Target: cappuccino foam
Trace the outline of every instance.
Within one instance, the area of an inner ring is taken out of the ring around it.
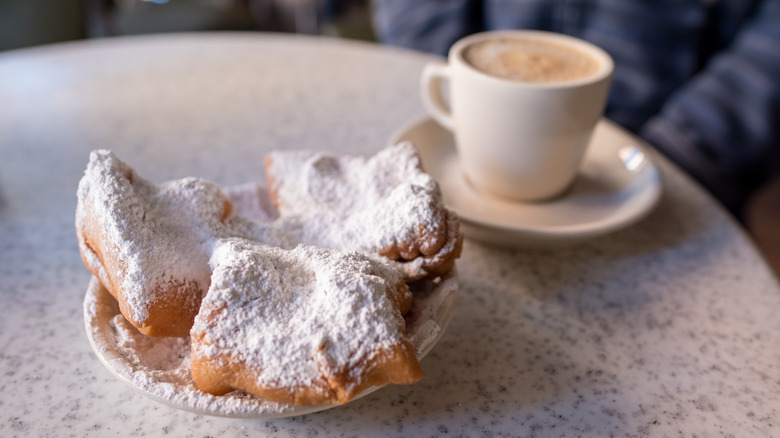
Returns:
[[[481,72],[501,78],[515,81],[536,83],[573,81],[593,75],[599,70],[600,64],[595,58],[573,47],[553,42],[530,38],[500,38],[491,40],[476,42],[465,48],[462,55],[465,61]]]

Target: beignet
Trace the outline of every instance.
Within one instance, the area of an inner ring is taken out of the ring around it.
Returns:
[[[231,215],[232,205],[227,195],[215,184],[199,178],[186,178],[157,185],[141,177],[129,166],[108,150],[92,151],[86,171],[79,184],[75,223],[80,252],[86,266],[118,301],[122,314],[144,334],[157,337],[188,335],[202,298],[209,286],[211,273],[208,262],[215,239],[234,236],[246,237],[280,246],[290,246],[282,231]]]
[[[424,376],[412,347],[406,336],[403,314],[410,308],[412,297],[407,286],[397,271],[356,252],[345,252],[301,245],[292,250],[285,250],[240,239],[227,239],[218,242],[211,259],[213,271],[212,282],[191,332],[191,365],[193,378],[201,390],[218,395],[240,389],[266,399],[297,405],[346,402],[370,386],[392,384],[411,384]]]
[[[411,143],[406,142],[386,148],[370,158],[309,151],[278,151],[267,154],[265,163],[269,195],[280,213],[281,226],[297,233],[296,240],[306,244],[337,249],[347,249],[379,254],[400,264],[420,266],[418,272],[406,269],[412,280],[426,275],[434,277],[449,270],[461,252],[462,239],[457,216],[445,208],[437,183],[423,171],[419,155]]]

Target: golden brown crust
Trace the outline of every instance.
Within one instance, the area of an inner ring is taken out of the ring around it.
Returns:
[[[273,163],[273,157],[271,154],[267,154],[264,158],[264,167],[269,198],[271,202],[277,210],[279,209],[278,186],[277,182],[271,170]]]
[[[434,278],[443,275],[448,272],[454,267],[455,261],[461,254],[464,235],[459,228],[459,220],[453,212],[447,211],[447,238],[444,245],[434,255],[425,257],[423,261],[423,268],[427,273],[429,278]]]
[[[217,396],[226,394],[234,390],[242,390],[264,399],[299,406],[329,403],[340,404],[347,403],[365,390],[374,386],[385,386],[389,384],[412,384],[422,379],[424,374],[416,357],[412,346],[407,340],[388,349],[378,349],[369,361],[357,365],[362,371],[360,381],[350,377],[351,370],[340,372],[329,372],[324,359],[318,361],[322,377],[306,386],[288,387],[276,387],[258,384],[260,371],[242,361],[226,355],[211,358],[200,355],[191,355],[191,373],[196,385],[203,391]]]

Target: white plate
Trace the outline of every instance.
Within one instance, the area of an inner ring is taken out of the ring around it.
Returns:
[[[119,379],[148,397],[173,407],[201,414],[241,418],[274,418],[301,415],[339,406],[328,404],[309,406],[295,406],[272,402],[238,391],[221,396],[215,396],[199,391],[191,377],[189,357],[190,349],[189,338],[153,338],[142,335],[126,321],[119,311],[117,302],[94,276],[88,287],[84,301],[84,314],[86,330],[91,346],[102,363]],[[406,316],[407,332],[419,360],[423,358],[441,338],[451,320],[458,283],[457,272],[454,268],[449,274],[435,281],[421,280],[409,285],[414,295],[413,307]],[[237,190],[228,189],[239,211],[245,212],[258,219],[273,215],[263,197],[251,197],[260,204],[246,206],[241,200],[250,198],[235,195],[255,189],[253,184]],[[364,396],[380,388],[372,386],[356,398]]]
[[[661,193],[660,175],[650,157],[648,148],[638,139],[613,123],[603,120],[598,124],[587,152],[579,175],[569,190],[557,198],[542,202],[527,203],[510,201],[475,190],[461,172],[452,134],[427,116],[400,129],[390,140],[391,145],[406,140],[413,142],[420,152],[425,170],[439,182],[446,204],[458,213],[466,236],[493,244],[504,246],[541,248],[559,247],[573,244],[629,226],[648,214],[657,203]]]
[[[88,287],[84,302],[84,313],[86,329],[91,346],[100,360],[114,375],[134,389],[151,398],[170,406],[200,414],[239,418],[274,418],[301,415],[333,408],[339,405],[327,404],[308,406],[295,406],[272,402],[238,391],[221,396],[215,396],[199,391],[191,377],[189,362],[190,343],[188,338],[153,338],[142,335],[129,324],[120,313],[116,301],[94,276]],[[433,347],[444,333],[452,316],[453,306],[458,286],[455,270],[438,282],[423,279],[411,285],[416,297],[412,309],[406,317],[408,334],[414,346],[418,359],[422,359]],[[356,399],[371,393],[380,388],[372,387],[360,394]]]

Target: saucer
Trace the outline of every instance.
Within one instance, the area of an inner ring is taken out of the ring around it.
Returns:
[[[460,168],[452,134],[429,117],[425,117],[402,128],[391,137],[390,144],[410,140],[418,149],[426,171],[439,182],[446,205],[456,211],[460,218],[465,235],[473,239],[502,246],[532,248],[552,248],[570,245],[629,226],[646,216],[658,202],[661,192],[660,175],[650,156],[649,148],[639,139],[607,120],[600,121],[595,130],[579,174],[570,188],[557,198],[540,202],[522,202],[507,200],[478,190],[467,181]]]

